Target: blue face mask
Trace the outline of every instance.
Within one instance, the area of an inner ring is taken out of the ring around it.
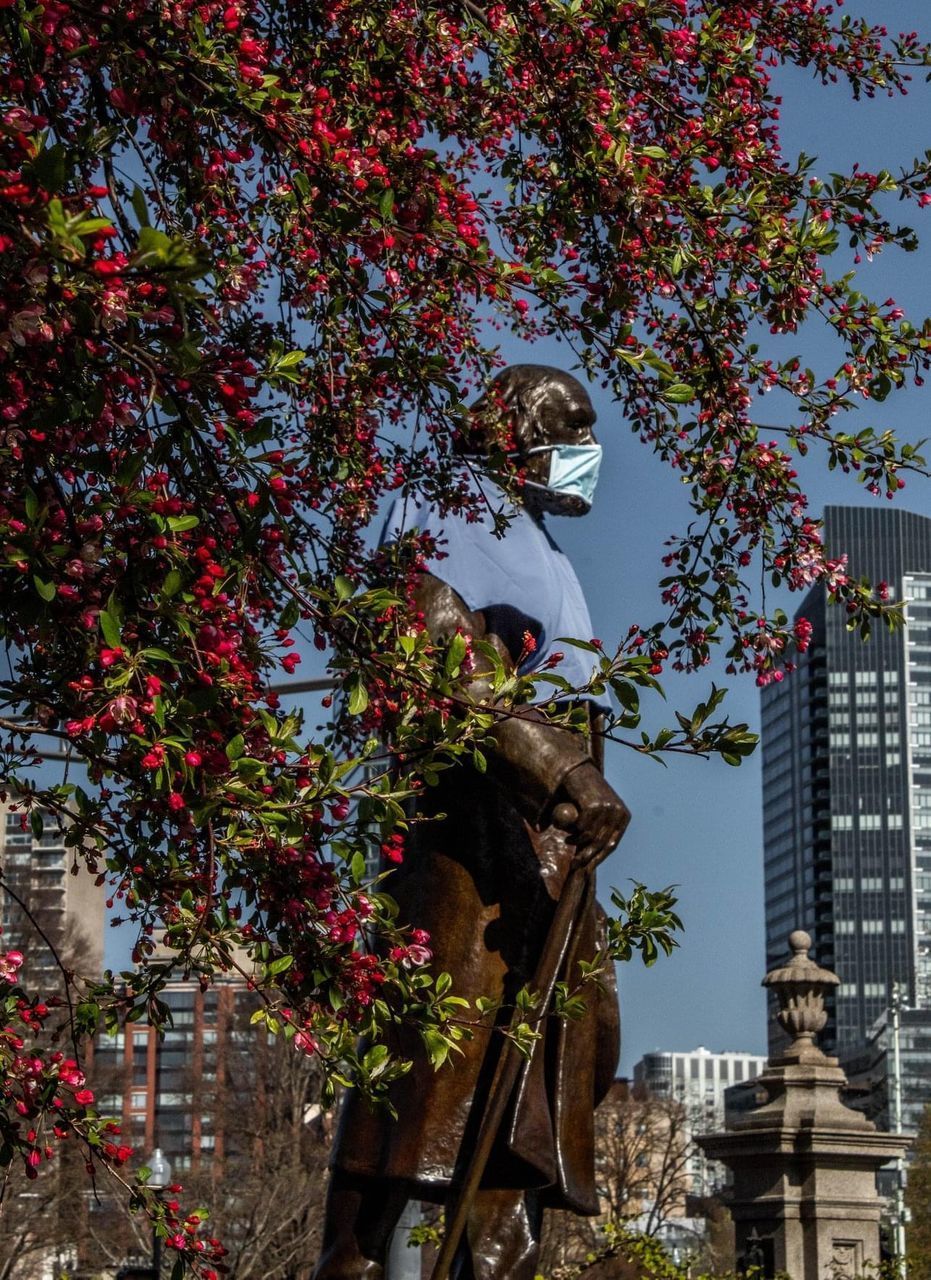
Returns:
[[[550,452],[550,469],[546,484],[525,480],[525,486],[581,499],[588,510],[591,506],[604,450],[600,444],[579,445],[555,444],[534,447],[528,450],[526,456],[542,452]]]

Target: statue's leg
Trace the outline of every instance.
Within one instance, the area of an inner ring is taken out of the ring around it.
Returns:
[[[326,1204],[323,1243],[313,1280],[383,1280],[385,1259],[392,1232],[408,1199],[408,1189],[403,1182],[349,1176],[336,1170],[331,1175]]]
[[[468,1260],[463,1259],[462,1278],[470,1280],[534,1280],[539,1256],[542,1214],[536,1193],[517,1190],[481,1190],[476,1195],[467,1223]]]

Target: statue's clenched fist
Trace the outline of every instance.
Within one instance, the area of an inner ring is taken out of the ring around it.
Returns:
[[[577,849],[576,862],[581,865],[601,862],[614,850],[625,831],[630,820],[630,813],[625,804],[606,781],[592,762],[586,762],[569,772],[561,787],[565,797],[577,810],[573,831]]]

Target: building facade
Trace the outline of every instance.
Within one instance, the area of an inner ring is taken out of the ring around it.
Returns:
[[[177,1172],[197,1168],[204,1162],[235,1155],[242,1129],[238,1122],[241,1107],[255,1108],[256,1082],[253,1071],[254,1050],[258,1032],[248,1024],[256,999],[241,978],[218,979],[204,992],[197,981],[173,981],[158,995],[171,1012],[171,1024],[160,1033],[144,1021],[124,1023],[116,1034],[100,1033],[95,1042],[90,1074],[102,1113],[119,1116],[124,1139],[145,1153],[159,1146]]]
[[[865,1041],[842,1054],[841,1064],[848,1078],[848,1087],[844,1095],[845,1103],[867,1115],[882,1130],[894,1130],[896,1126],[895,1089],[895,1057],[891,1016],[887,1011],[872,1028]],[[916,1134],[925,1107],[931,1102],[931,1009],[900,1009],[899,1020],[899,1058],[902,1132]]]
[[[723,1127],[725,1118],[725,1091],[732,1086],[754,1080],[763,1070],[767,1059],[763,1056],[740,1052],[713,1052],[703,1047],[687,1052],[655,1052],[644,1055],[634,1067],[634,1086],[655,1096],[673,1099],[682,1106],[690,1138],[700,1134],[713,1132]],[[691,1143],[687,1165],[689,1194],[697,1196],[712,1195],[723,1183],[723,1169],[707,1159],[695,1144]]]
[[[26,958],[19,979],[27,991],[48,995],[61,992],[63,984],[56,953],[64,965],[82,976],[98,978],[103,968],[105,904],[105,889],[97,884],[76,850],[65,845],[68,828],[59,815],[37,808],[26,814],[9,802],[0,805],[0,862],[7,891],[0,886],[0,914],[3,950],[20,950]]]
[[[894,508],[827,507],[824,536],[828,550],[848,553],[848,575],[887,583],[891,598],[905,601],[907,626],[892,633],[879,626],[868,642],[847,629],[844,609],[827,607],[825,588],[814,586],[795,615],[812,622],[812,642],[796,673],[762,691],[762,746],[767,969],[776,967],[785,958],[788,933],[801,927],[811,934],[815,961],[842,978],[821,1043],[827,1051],[849,1052],[866,1041],[871,1028],[889,1006],[893,982],[900,982],[912,1009],[928,1008],[931,1001],[931,519]],[[770,1051],[777,1052],[783,1040],[780,1028],[770,1018]]]

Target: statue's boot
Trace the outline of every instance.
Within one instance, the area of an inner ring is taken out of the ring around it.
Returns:
[[[455,1270],[456,1280],[535,1280],[540,1249],[542,1213],[534,1193],[517,1190],[484,1190],[477,1193],[469,1215],[466,1231],[468,1257],[459,1258],[460,1266]]]
[[[392,1232],[407,1201],[408,1193],[405,1184],[390,1180],[355,1178],[333,1171],[328,1189],[322,1250],[312,1280],[383,1280],[385,1259]]]

